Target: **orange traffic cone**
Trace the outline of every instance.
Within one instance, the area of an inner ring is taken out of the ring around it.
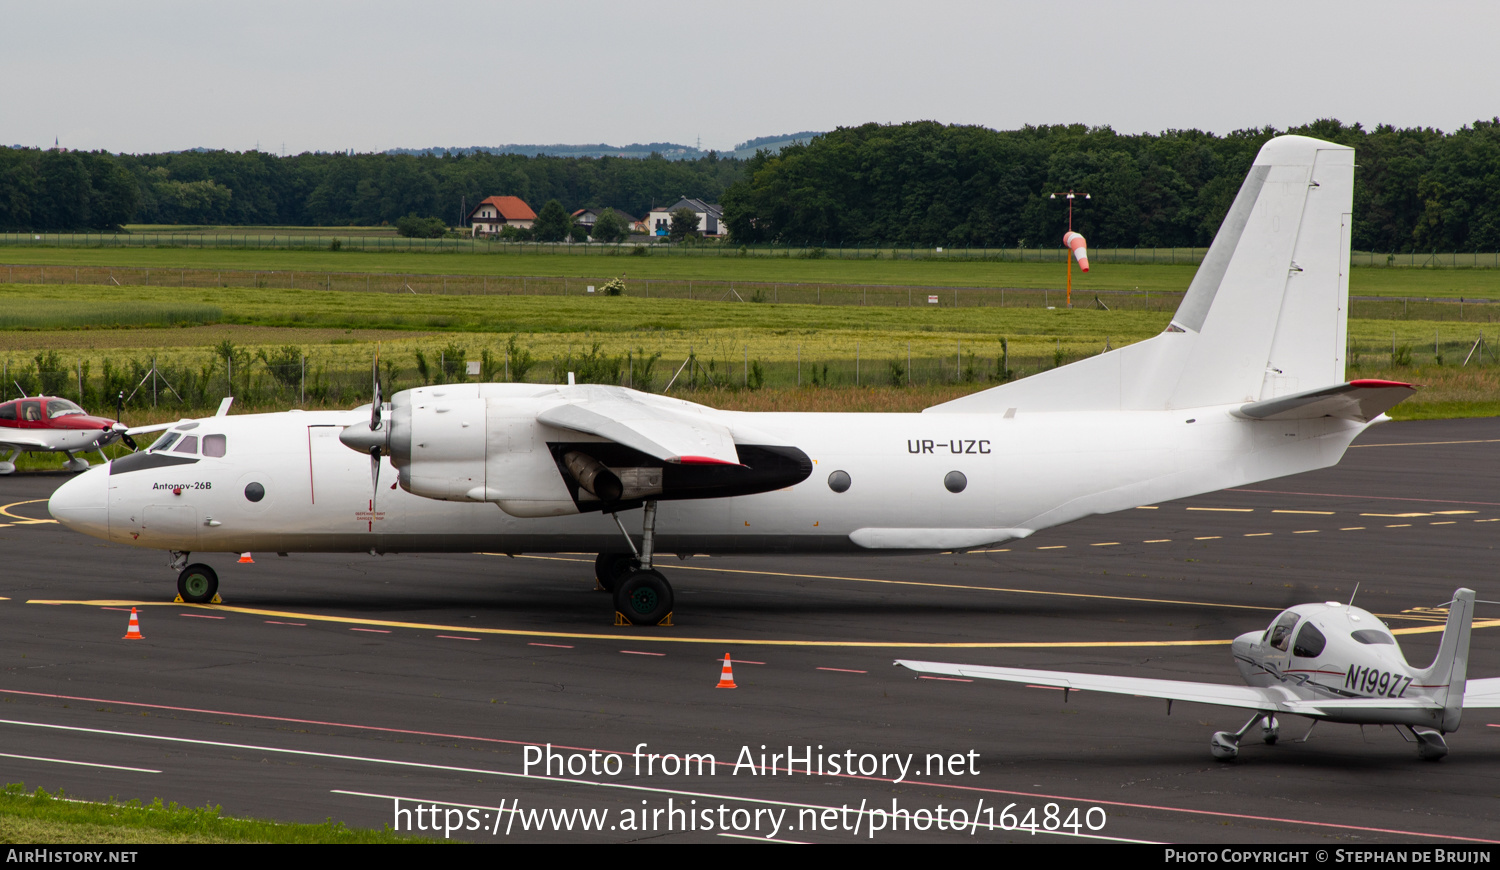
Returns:
[[[123,639],[144,639],[140,631],[138,619],[137,609],[132,607],[127,633]]]
[[[732,689],[737,688],[733,678],[731,664],[730,654],[726,653],[723,661],[720,680],[716,687],[722,689]]]
[[[254,561],[250,552],[243,552],[238,560],[238,564],[253,564]]]

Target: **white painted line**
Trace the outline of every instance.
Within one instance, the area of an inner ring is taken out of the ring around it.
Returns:
[[[529,642],[528,645],[540,647],[561,648],[569,649],[576,648],[572,645],[555,644],[532,642]]]
[[[348,630],[373,633],[393,633],[389,630],[384,630],[354,627]]]
[[[868,671],[860,670],[836,668],[824,667],[816,667],[817,670],[838,672],[863,674],[868,673]]]
[[[4,753],[0,753],[0,757],[89,767],[158,774],[162,772],[159,770],[146,769],[123,766],[41,757]]]
[[[1296,510],[1288,510],[1278,509],[1273,511],[1273,513],[1294,514],[1327,515],[1332,515],[1336,512],[1328,511]]]
[[[624,650],[620,650],[621,653],[626,654],[653,656],[665,656],[665,653],[641,651]]]

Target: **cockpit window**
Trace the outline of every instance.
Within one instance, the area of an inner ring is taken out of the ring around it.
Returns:
[[[202,451],[204,456],[211,457],[225,457],[227,450],[226,436],[221,434],[212,434],[203,436],[203,444]]]
[[[165,433],[155,442],[148,449],[153,452],[166,450],[180,437],[182,433],[169,431]]]
[[[1313,623],[1309,622],[1304,624],[1302,628],[1297,635],[1293,650],[1294,656],[1311,658],[1321,655],[1326,645],[1326,637]]]
[[[47,401],[47,414],[49,418],[56,418],[69,415],[85,415],[84,410],[70,401],[62,399],[51,399]]]
[[[1395,645],[1394,638],[1382,631],[1371,629],[1363,629],[1351,632],[1351,637],[1356,641],[1363,644],[1372,645]]]
[[[198,450],[198,436],[190,436],[183,437],[173,450],[173,452],[191,454],[196,454]]]
[[[1270,646],[1281,651],[1286,651],[1293,629],[1300,618],[1298,614],[1289,611],[1280,616],[1270,629],[1268,641]]]
[[[27,401],[21,403],[21,418],[26,421],[31,422],[39,422],[42,420],[40,402],[36,401]]]
[[[0,405],[0,420],[14,420],[17,418],[16,405],[12,404]]]

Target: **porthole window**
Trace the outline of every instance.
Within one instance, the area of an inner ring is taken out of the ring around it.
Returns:
[[[851,485],[851,478],[849,474],[842,470],[838,470],[831,473],[828,478],[828,484],[830,489],[837,493],[842,493],[848,490]]]
[[[265,489],[262,484],[256,482],[252,482],[245,487],[244,493],[247,500],[253,503],[261,501],[264,497],[265,493]]]
[[[960,493],[966,488],[967,484],[966,476],[962,472],[954,470],[948,473],[944,479],[944,485],[947,490],[952,493]]]

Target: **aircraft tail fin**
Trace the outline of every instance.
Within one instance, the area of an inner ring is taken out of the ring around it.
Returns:
[[[1167,330],[1151,339],[927,409],[941,414],[1028,411],[1163,410],[1264,401],[1344,383],[1354,152],[1350,148],[1302,136],[1281,136],[1263,145]]]
[[[1418,674],[1418,682],[1433,688],[1433,696],[1442,703],[1444,709],[1440,730],[1446,733],[1457,730],[1464,704],[1475,595],[1473,589],[1461,588],[1454,593],[1438,652],[1431,666]]]

